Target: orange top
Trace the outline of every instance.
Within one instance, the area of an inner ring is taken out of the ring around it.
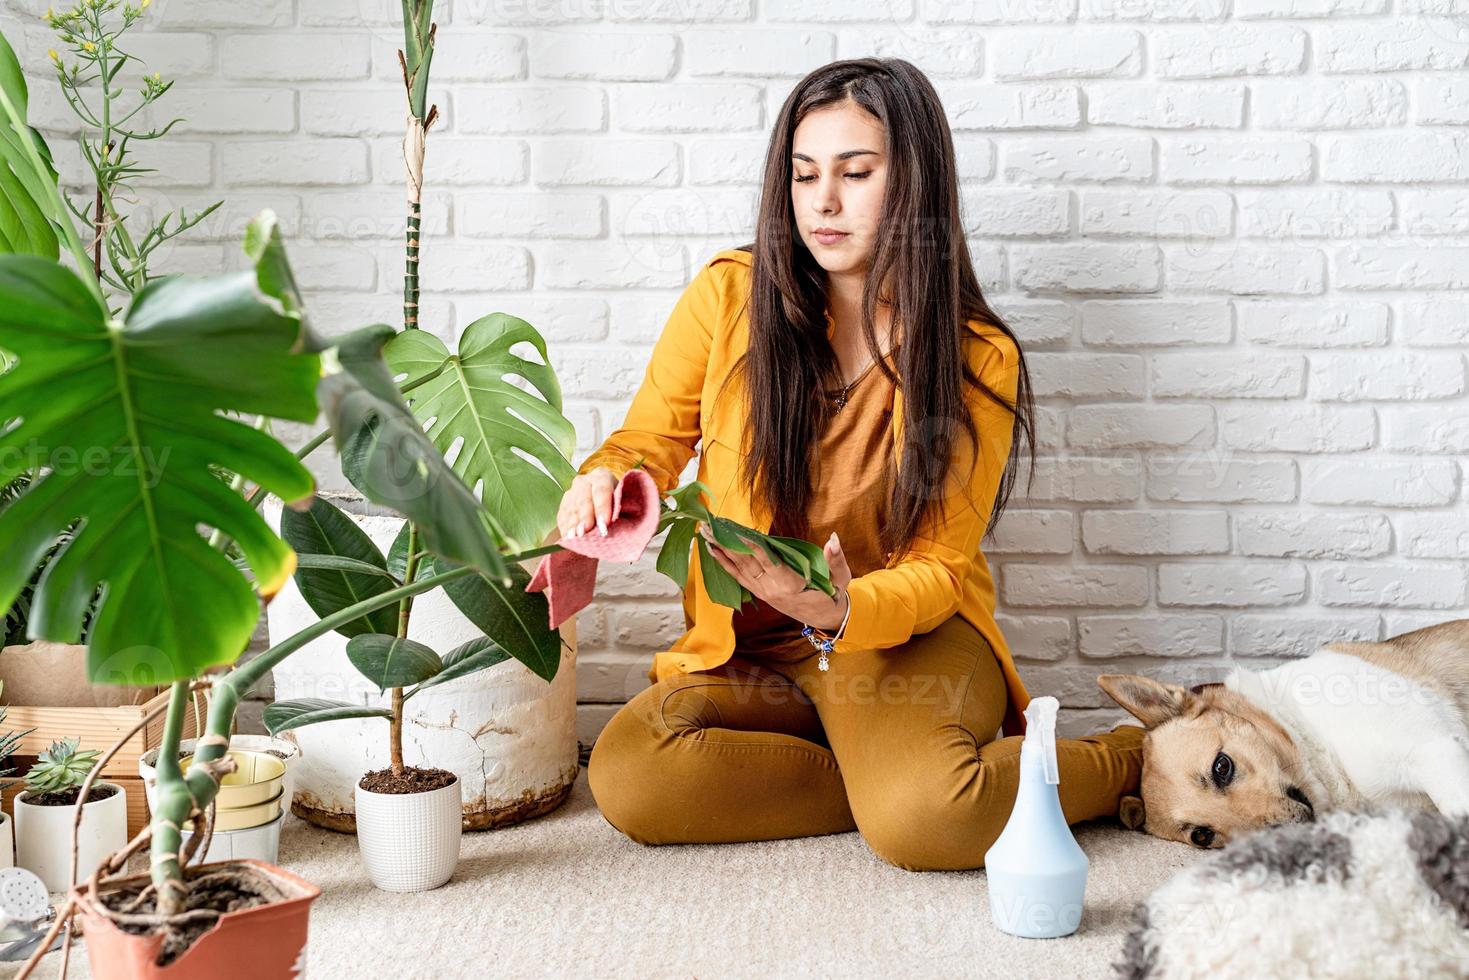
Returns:
[[[807,507],[808,539],[823,545],[834,530],[838,535],[848,564],[855,578],[886,566],[888,555],[882,550],[880,534],[888,519],[894,454],[891,427],[891,415],[895,392],[894,384],[874,361],[846,386],[844,403],[834,413],[814,450],[813,491]],[[815,653],[815,647],[800,633],[803,624],[756,597],[732,617],[739,652],[781,660],[797,659]],[[794,528],[778,513],[769,533],[794,537]],[[841,389],[827,391],[828,401],[836,408]],[[882,358],[897,371],[892,351]]]
[[[747,300],[752,256],[747,250],[727,248],[708,260],[682,293],[655,345],[641,384],[622,423],[577,469],[581,474],[603,465],[619,476],[640,462],[664,493],[672,492],[699,445],[697,479],[710,488],[712,513],[769,534],[773,520],[763,500],[749,496],[738,478],[744,450],[743,374],[731,381],[731,368],[749,346]],[[1013,415],[969,385],[965,393],[978,433],[979,462],[976,467],[963,431],[953,440],[956,457],[943,484],[943,511],[933,505],[921,525],[908,554],[894,564],[855,575],[848,588],[851,607],[844,636],[834,646],[833,657],[847,650],[888,648],[934,628],[958,612],[990,642],[1005,677],[1009,699],[1004,725],[1006,735],[1024,732],[1023,711],[1030,701],[994,615],[996,596],[992,575],[980,546],[1011,446]],[[735,649],[734,610],[714,602],[704,588],[695,547],[683,600],[686,630],[669,649],[656,654],[647,676],[654,682],[680,671],[708,670],[727,661]],[[971,319],[962,346],[971,371],[1012,405],[1017,396],[1019,351],[1007,335],[991,324]],[[901,390],[893,394],[889,447],[902,445],[903,401]],[[828,337],[835,335],[835,323],[828,314]],[[902,461],[888,449],[894,468]]]

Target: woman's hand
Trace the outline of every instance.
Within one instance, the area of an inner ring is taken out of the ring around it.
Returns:
[[[619,481],[608,467],[596,467],[588,473],[576,475],[561,501],[558,513],[557,522],[561,538],[579,537],[596,526],[601,535],[606,536],[608,523],[612,520],[611,510],[614,491]]]
[[[720,547],[705,524],[701,524],[700,532],[717,562],[751,593],[782,613],[798,621],[824,630],[837,630],[847,611],[846,587],[853,578],[838,537],[834,532],[822,548],[830,570],[830,578],[836,589],[836,599],[829,597],[819,589],[807,588],[803,577],[789,566],[771,561],[762,548],[745,538],[740,538],[752,545],[752,553],[747,555],[728,551]]]

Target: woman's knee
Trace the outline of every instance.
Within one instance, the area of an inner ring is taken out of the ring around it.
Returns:
[[[998,837],[1008,813],[996,813],[994,806],[977,805],[973,795],[956,793],[930,778],[895,778],[888,784],[879,805],[854,799],[852,803],[858,826],[867,847],[889,864],[911,871],[962,870],[982,868],[984,854]]]
[[[654,843],[651,833],[652,819],[656,817],[658,805],[649,780],[652,770],[648,751],[653,734],[630,702],[613,714],[595,741],[588,760],[588,787],[600,811],[609,824],[632,840],[646,844]]]

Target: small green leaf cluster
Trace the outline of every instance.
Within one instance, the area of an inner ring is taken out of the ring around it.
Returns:
[[[80,750],[80,738],[70,738],[53,742],[47,750],[43,751],[25,777],[28,792],[38,794],[63,791],[81,787],[100,755],[100,750]]]

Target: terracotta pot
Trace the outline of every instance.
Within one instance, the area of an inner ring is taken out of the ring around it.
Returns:
[[[154,963],[163,940],[159,934],[135,935],[122,931],[94,906],[81,889],[72,890],[77,899],[91,972],[99,980],[197,980],[295,980],[305,974],[310,904],[321,894],[319,887],[281,868],[253,859],[201,865],[204,870],[246,865],[267,875],[290,897],[285,900],[223,915],[216,925],[171,965],[161,968]],[[141,874],[108,882],[98,889],[103,893],[127,884],[147,882],[149,875]]]

